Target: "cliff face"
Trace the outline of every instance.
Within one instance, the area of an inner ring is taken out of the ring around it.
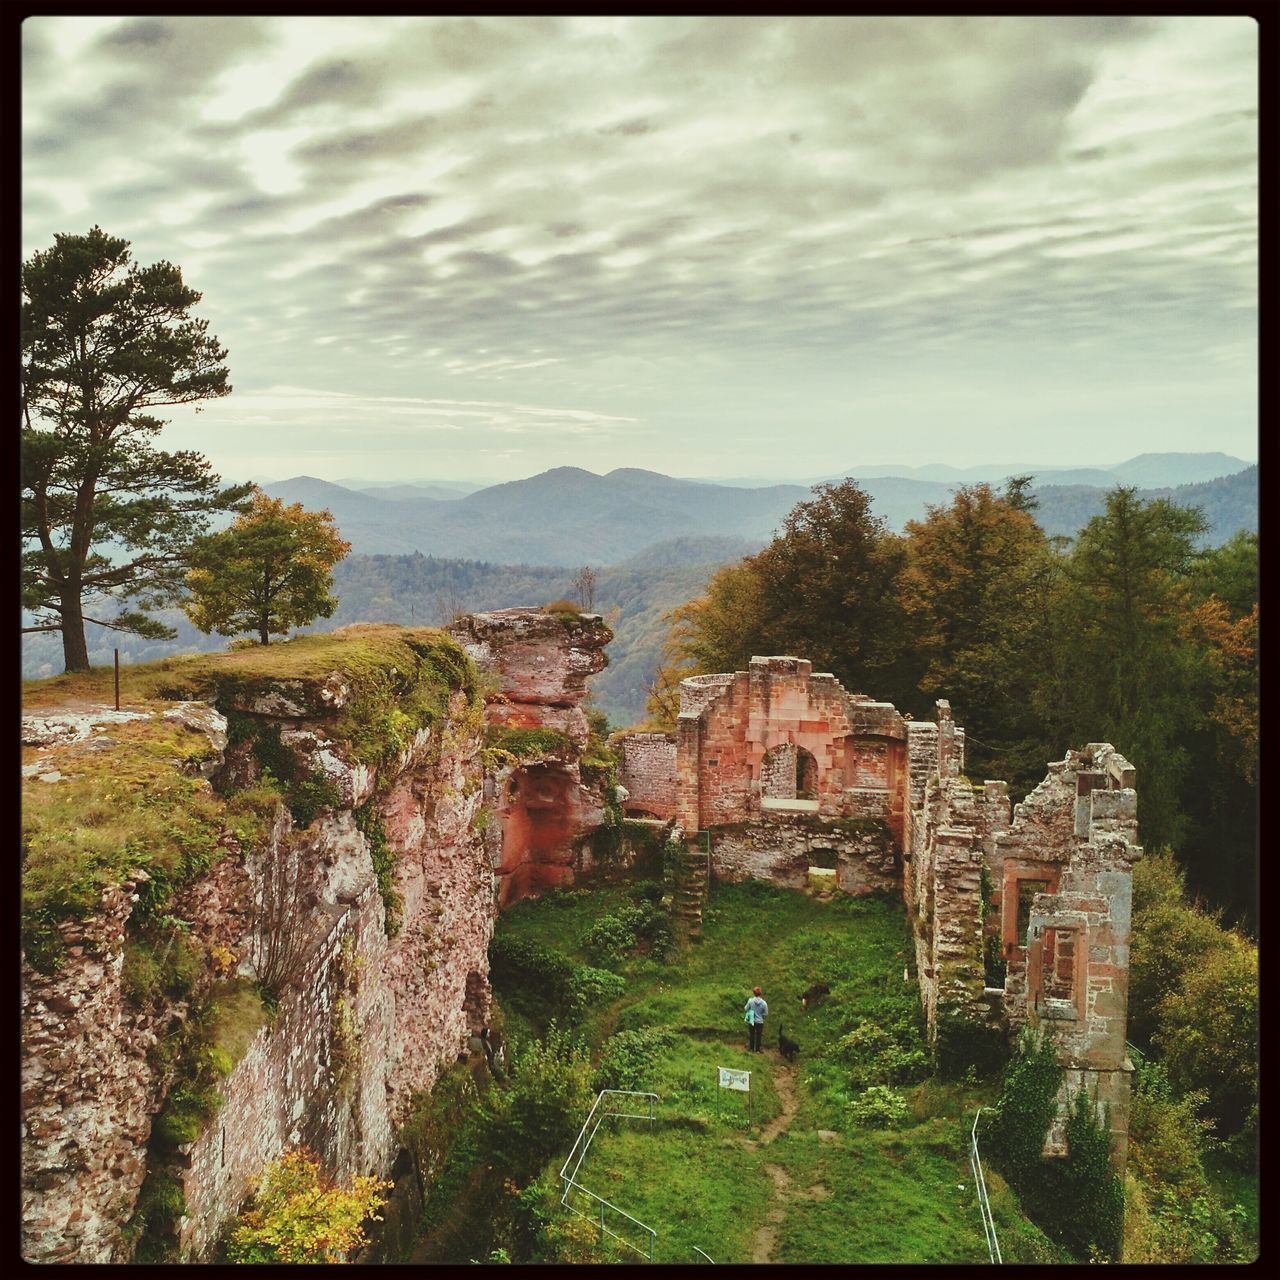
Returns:
[[[206,1257],[264,1165],[291,1145],[308,1145],[335,1176],[387,1172],[397,1150],[395,1132],[414,1090],[427,1090],[488,1018],[487,948],[495,910],[494,880],[481,833],[483,704],[466,656],[441,633],[362,629],[129,674],[144,695],[119,714],[91,705],[43,710],[27,717],[24,896],[23,1091],[24,1256],[33,1261],[122,1261],[138,1248],[196,1260]],[[205,698],[171,704],[176,692]]]

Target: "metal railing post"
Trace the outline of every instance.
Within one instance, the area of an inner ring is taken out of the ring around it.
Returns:
[[[974,1120],[971,1132],[970,1163],[977,1193],[978,1204],[989,1253],[989,1261],[993,1264],[1003,1264],[985,1183],[977,1141],[977,1126],[983,1108],[979,1107]]]

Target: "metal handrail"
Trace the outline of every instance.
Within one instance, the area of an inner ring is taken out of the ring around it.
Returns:
[[[577,1181],[577,1174],[601,1123],[609,1117],[647,1119],[651,1129],[655,1118],[653,1105],[659,1100],[657,1095],[648,1091],[600,1090],[560,1172],[560,1176],[565,1185],[560,1204],[588,1221],[596,1222],[595,1214],[588,1216],[570,1202],[570,1190],[577,1190],[599,1205],[598,1223],[602,1245],[604,1235],[608,1234],[642,1256],[646,1256],[645,1251],[630,1240],[605,1226],[605,1208],[610,1209],[636,1225],[648,1235],[647,1261],[653,1261],[656,1230],[590,1190]],[[617,1097],[638,1097],[648,1099],[648,1114],[606,1110],[597,1116],[597,1111],[607,1094]],[[574,1162],[573,1173],[568,1172],[570,1162]],[[578,1154],[574,1163],[575,1150]]]
[[[695,1254],[700,1255],[703,1260],[708,1263],[714,1264],[714,1260],[702,1250],[696,1246],[692,1246],[692,1250]]]
[[[978,1194],[979,1209],[989,1253],[989,1259],[992,1264],[1002,1264],[1002,1260],[984,1177],[977,1141],[977,1128],[979,1119],[984,1108],[979,1107],[971,1130],[970,1163]]]

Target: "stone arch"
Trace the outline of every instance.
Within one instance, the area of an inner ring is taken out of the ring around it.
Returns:
[[[793,743],[782,743],[770,749],[762,759],[760,768],[761,796],[771,799],[793,799],[816,800],[818,796],[818,768],[816,759],[811,752]]]

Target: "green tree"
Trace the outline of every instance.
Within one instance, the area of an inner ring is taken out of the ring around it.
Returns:
[[[906,523],[906,566],[900,579],[902,604],[911,622],[913,647],[925,666],[919,687],[929,701],[947,696],[967,734],[971,771],[990,777],[1009,777],[1020,791],[1040,778],[1046,756],[1042,722],[1029,707],[1034,675],[1026,656],[1033,647],[1036,622],[1035,598],[1048,545],[1045,535],[1024,507],[982,484],[958,489],[950,505],[929,506],[925,519]],[[1024,504],[1027,496],[1018,490],[1017,501]]]
[[[317,1157],[305,1150],[288,1151],[265,1168],[250,1208],[243,1213],[232,1233],[226,1256],[234,1263],[296,1264],[345,1263],[352,1252],[367,1242],[362,1223],[369,1219],[378,1220],[391,1183],[371,1177],[356,1177],[349,1187],[341,1187],[322,1175]]]
[[[1167,1070],[1173,1087],[1181,1093],[1202,1089],[1208,1096],[1207,1111],[1213,1116],[1220,1136],[1240,1131],[1258,1100],[1259,1019],[1258,1014],[1258,949],[1235,933],[1224,933],[1224,945],[1214,949],[1202,963],[1187,971],[1180,988],[1162,1000],[1153,1044]]]
[[[813,500],[799,504],[787,517],[782,530],[762,552],[716,571],[703,596],[673,612],[673,642],[663,661],[681,675],[742,669],[753,655],[786,653],[810,659],[816,671],[831,671],[852,690],[900,702],[914,690],[915,681],[904,636],[904,616],[896,586],[905,559],[902,543],[871,511],[869,496],[849,479],[839,485],[817,485]]]
[[[505,1164],[519,1182],[529,1181],[550,1157],[568,1150],[591,1105],[591,1065],[586,1046],[551,1024],[543,1041],[529,1039],[513,1051],[508,1081],[491,1089],[482,1102],[485,1153],[491,1162]]]
[[[22,604],[34,619],[23,631],[61,631],[66,670],[88,669],[85,622],[156,638],[172,637],[174,631],[145,616],[145,610],[173,601],[182,591],[187,546],[205,529],[209,513],[235,507],[249,486],[222,488],[207,460],[194,451],[163,452],[153,444],[164,423],[147,411],[162,406],[195,402],[228,394],[226,352],[190,310],[202,295],[184,284],[179,268],[165,261],[144,267],[130,261],[129,244],[94,227],[86,236],[56,235],[53,248],[36,254],[22,266],[21,358]],[[84,609],[95,602],[117,608],[112,617],[88,617]]]
[[[1184,635],[1185,577],[1195,555],[1195,540],[1206,528],[1202,513],[1163,500],[1142,501],[1133,488],[1118,487],[1107,494],[1105,513],[1091,520],[1077,538],[1066,563],[1066,581],[1056,599],[1053,631],[1059,648],[1054,660],[1057,680],[1040,685],[1038,706],[1063,725],[1071,742],[1110,740],[1133,761],[1139,772],[1139,814],[1144,844],[1179,846],[1185,826],[1180,797],[1189,759],[1184,740],[1195,720],[1195,688],[1204,671],[1196,646]]]
[[[263,646],[268,644],[270,635],[286,634],[291,626],[306,625],[318,617],[330,617],[338,604],[331,591],[333,566],[348,553],[351,545],[340,538],[330,512],[306,512],[299,502],[286,507],[282,501],[259,493],[230,527],[200,540],[194,548],[187,583],[192,597],[183,608],[201,631],[229,635],[254,630]]]

